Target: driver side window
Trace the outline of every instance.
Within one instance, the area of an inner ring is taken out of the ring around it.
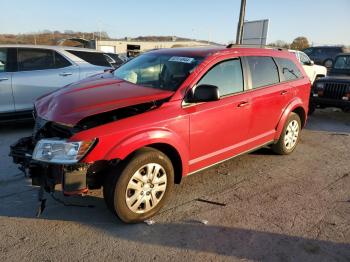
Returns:
[[[234,59],[232,60],[225,61],[216,65],[210,69],[198,83],[197,86],[202,85],[213,85],[218,87],[220,96],[221,97],[243,91],[243,76],[241,64],[239,59]]]

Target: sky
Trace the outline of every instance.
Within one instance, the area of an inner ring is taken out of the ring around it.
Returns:
[[[99,1],[83,0],[1,0],[0,33],[19,33],[38,32],[44,30],[69,30],[89,32],[102,30],[107,32],[112,38],[133,37],[151,35],[162,35],[167,36],[171,35],[212,41],[225,44],[235,39],[240,6],[240,0],[118,0],[105,0]],[[341,44],[350,45],[350,0],[295,0],[291,1],[275,0],[247,0],[245,20],[270,19],[268,38],[269,43],[279,40],[290,42],[298,36],[306,36],[313,45],[324,44]]]

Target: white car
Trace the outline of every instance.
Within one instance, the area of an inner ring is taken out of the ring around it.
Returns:
[[[91,49],[75,48],[71,47],[57,46],[21,45],[0,45],[0,122],[31,117],[31,113],[33,108],[33,102],[39,97],[45,94],[72,83],[93,75],[104,72],[104,70],[112,68],[105,55],[101,52]]]
[[[314,81],[319,78],[324,77],[327,75],[327,69],[326,67],[314,64],[314,60],[313,62],[304,52],[295,50],[289,50],[289,52],[294,53],[302,65],[311,82],[312,86],[314,82]]]

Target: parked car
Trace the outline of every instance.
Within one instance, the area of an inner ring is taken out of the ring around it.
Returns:
[[[302,51],[308,55],[316,64],[326,66],[324,67],[330,68],[334,65],[333,64],[335,58],[337,54],[347,52],[348,50],[343,46],[319,46],[317,47],[313,47],[307,48],[303,50]]]
[[[103,72],[105,69],[112,68],[103,54],[95,50],[58,46],[14,45],[0,45],[0,121],[4,121],[31,117],[35,99],[45,94],[89,76]]]
[[[295,54],[298,60],[299,60],[303,67],[305,71],[311,82],[311,86],[313,84],[315,80],[319,78],[324,77],[327,75],[327,68],[323,66],[317,65],[314,64],[314,60],[313,62],[304,52],[295,50],[288,50],[292,53]]]
[[[344,53],[337,56],[333,67],[326,78],[318,79],[315,83],[313,88],[312,93],[310,104],[310,113],[314,112],[317,107],[323,108],[328,107],[335,107],[340,108],[344,111],[349,112],[350,110],[350,53]]]
[[[122,58],[124,57],[120,57],[118,54],[114,53],[104,53],[104,55],[105,55],[108,62],[115,68],[117,68],[125,62],[127,61]]]
[[[108,207],[123,221],[129,223],[140,222],[156,214],[169,198],[174,185],[184,177],[241,154],[267,145],[278,154],[285,155],[293,152],[299,141],[301,130],[306,122],[310,91],[310,81],[294,55],[286,51],[254,48],[204,48],[162,49],[140,55],[117,69],[71,85],[45,96],[35,102],[36,123],[32,137],[23,138],[11,147],[11,155],[15,163],[20,164],[23,170],[28,170],[34,184],[53,194],[56,183],[62,183],[64,194],[68,195],[86,192],[90,188],[103,188],[104,198]]]

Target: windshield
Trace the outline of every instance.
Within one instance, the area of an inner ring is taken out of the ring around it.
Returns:
[[[114,72],[115,77],[139,85],[160,89],[174,91],[182,84],[189,75],[202,60],[202,58],[194,57],[187,57],[153,53],[154,54],[143,54],[133,59],[116,70]]]
[[[334,65],[334,69],[350,69],[350,56],[338,56]]]

